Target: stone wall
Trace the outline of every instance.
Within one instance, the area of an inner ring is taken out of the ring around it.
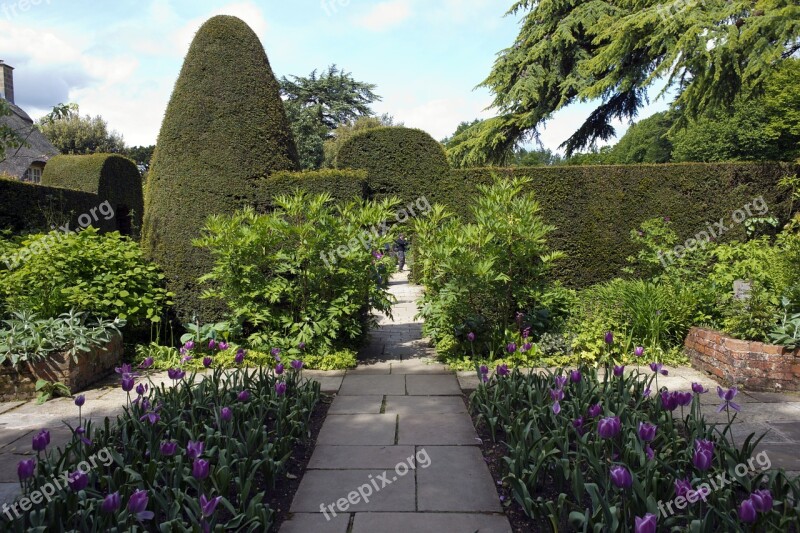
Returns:
[[[51,382],[61,382],[68,386],[73,394],[82,390],[109,374],[114,368],[120,364],[123,352],[122,337],[117,334],[106,347],[95,348],[91,352],[79,355],[77,364],[70,355],[59,353],[52,354],[45,360],[31,364],[21,364],[17,370],[6,364],[0,366],[0,401],[23,400],[36,397],[35,385],[38,378]]]
[[[729,385],[738,385],[746,390],[761,391],[800,391],[800,350],[790,351],[781,346],[730,338],[719,332],[703,328],[694,327],[690,330],[685,341],[685,350],[691,361],[693,367],[710,373]]]

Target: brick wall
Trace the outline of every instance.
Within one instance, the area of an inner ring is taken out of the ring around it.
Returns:
[[[60,353],[53,354],[45,360],[32,364],[21,364],[17,370],[6,364],[0,366],[0,401],[24,400],[36,397],[35,387],[37,379],[43,379],[52,382],[61,382],[68,386],[73,394],[82,390],[109,374],[120,363],[123,353],[122,336],[116,336],[109,344],[104,347],[94,349],[88,353],[79,355],[77,364],[70,356]]]
[[[691,361],[693,367],[710,373],[727,384],[739,386],[747,390],[760,391],[800,391],[800,350],[788,351],[781,346],[767,344],[730,338],[719,332],[703,328],[694,327],[690,330],[685,341],[685,350]]]

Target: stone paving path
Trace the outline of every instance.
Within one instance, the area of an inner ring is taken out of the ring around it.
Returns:
[[[292,516],[281,528],[280,533],[318,532],[323,533],[394,533],[407,532],[454,533],[473,532],[490,533],[511,532],[510,525],[502,510],[493,480],[480,450],[478,438],[464,404],[456,374],[429,359],[432,353],[422,338],[421,324],[414,320],[420,287],[409,285],[405,273],[393,277],[391,292],[399,299],[393,310],[394,320],[380,316],[380,328],[371,335],[370,342],[360,355],[364,362],[346,374],[319,435],[315,451],[290,509]]]

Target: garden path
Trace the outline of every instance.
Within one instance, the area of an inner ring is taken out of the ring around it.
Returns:
[[[502,510],[497,491],[479,447],[478,438],[466,409],[456,374],[431,360],[432,352],[422,338],[422,325],[414,317],[421,287],[409,284],[405,273],[393,276],[390,289],[397,299],[392,318],[381,315],[379,328],[371,334],[369,345],[360,353],[361,365],[346,373],[319,435],[315,450],[291,507],[292,516],[280,529],[281,533],[317,532],[322,533],[404,533],[408,532],[453,533],[473,532],[490,533],[511,532],[510,525]]]

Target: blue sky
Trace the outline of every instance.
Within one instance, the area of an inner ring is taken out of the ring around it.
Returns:
[[[169,96],[194,33],[204,20],[216,14],[236,15],[246,21],[261,38],[276,76],[304,75],[333,63],[352,73],[356,79],[376,84],[383,99],[372,107],[378,113],[388,113],[408,126],[422,128],[438,139],[450,134],[461,121],[490,116],[491,93],[475,88],[489,73],[497,52],[512,43],[518,31],[518,20],[504,15],[512,0],[263,0],[259,1],[153,0],[116,0],[102,3],[95,0],[0,0],[0,58],[15,67],[16,103],[37,118],[61,102],[78,102],[83,113],[103,116],[130,146],[155,143]],[[559,112],[543,128],[542,143],[555,150],[590,112],[590,104],[579,104]],[[642,111],[640,119],[667,107],[662,100]],[[628,124],[620,124],[617,131],[621,136]]]

